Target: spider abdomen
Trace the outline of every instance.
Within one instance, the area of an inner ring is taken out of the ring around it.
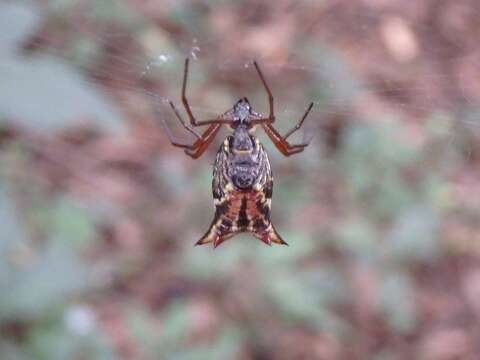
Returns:
[[[218,152],[216,157],[212,184],[215,209],[215,216],[208,231],[196,244],[201,244],[212,242],[215,247],[239,232],[249,232],[262,241],[270,245],[271,243],[286,244],[276,232],[271,222],[271,201],[273,185],[272,173],[268,157],[261,143],[244,129],[237,128],[232,136],[227,137]],[[245,136],[249,136],[247,142]]]

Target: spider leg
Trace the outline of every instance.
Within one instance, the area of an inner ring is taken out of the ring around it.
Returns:
[[[311,102],[303,116],[299,122],[289,131],[286,134],[283,138],[285,140],[295,132],[302,126],[304,122],[311,110],[313,106],[313,102]]]
[[[202,139],[197,140],[194,144],[194,149],[186,148],[185,151],[186,154],[194,159],[196,159],[202,155],[208,147],[215,137],[219,130],[222,124],[216,123],[218,124],[213,124],[209,126],[202,136]]]
[[[189,63],[189,58],[185,58],[184,70],[184,74],[182,88],[182,101],[189,118],[192,125],[195,126],[197,125],[197,122],[192,112],[187,99],[186,94],[186,87],[188,75]]]
[[[313,107],[314,103],[312,102],[311,102],[308,107],[301,119],[283,138],[286,139],[301,127]],[[274,122],[274,119],[261,117],[259,113],[258,115],[257,113],[258,117],[254,118],[250,121],[251,125],[257,125],[261,124],[270,123],[270,124]]]
[[[254,60],[254,65],[259,76],[268,95],[269,107],[269,114],[268,118],[268,122],[272,123],[275,121],[274,110],[274,101],[272,93],[269,87],[257,62],[255,61]],[[256,122],[259,123],[261,122]]]
[[[304,122],[311,110],[313,106],[313,102],[309,104],[309,105],[304,114],[298,123],[282,137],[270,122],[262,121],[265,119],[255,119],[253,122],[257,121],[257,123],[261,124],[264,130],[268,136],[280,152],[285,156],[289,156],[303,151],[305,147],[309,145],[309,142],[302,143],[298,144],[291,144],[286,140],[290,136],[295,132],[302,126]]]
[[[198,121],[194,116],[189,104],[186,94],[186,88],[188,76],[189,68],[189,58],[185,58],[184,73],[182,88],[182,102],[186,111],[191,124],[196,127],[199,126],[215,124],[226,124],[230,122],[228,119],[224,119],[220,118],[208,120]],[[170,101],[170,105],[180,119],[178,112]],[[185,126],[188,131],[192,132],[191,127],[190,129]],[[183,125],[183,121],[181,119],[182,123]]]
[[[268,136],[280,152],[285,156],[289,156],[303,151],[305,147],[309,145],[309,142],[298,144],[290,144],[285,138],[281,136],[271,124],[265,123],[267,124],[262,124],[262,126]]]
[[[199,139],[201,138],[201,135],[196,132],[192,127],[185,122],[176,108],[172,101],[169,100],[169,104],[175,114],[177,118],[181,123],[185,129],[191,133]]]
[[[250,125],[253,126],[261,124],[272,124],[274,121],[274,119],[268,118],[255,118],[250,120]]]
[[[231,122],[228,118],[223,115],[215,119],[202,121],[197,121],[193,115],[186,96],[186,85],[188,76],[189,60],[187,57],[185,61],[183,84],[182,85],[182,101],[190,121],[190,125],[183,119],[173,102],[169,100],[169,104],[176,117],[185,129],[195,136],[197,139],[194,143],[190,144],[177,141],[171,132],[164,118],[160,116],[169,140],[173,146],[179,147],[184,149],[187,155],[195,159],[201,156],[205,151],[213,140],[220,128],[222,124],[227,124]],[[194,126],[210,125],[201,135],[191,126]]]
[[[170,130],[165,120],[162,117],[162,121],[165,130],[170,141],[173,146],[179,147],[185,149],[185,153],[190,156],[194,158],[198,158],[206,149],[213,139],[221,126],[221,124],[213,124],[208,127],[198,138],[193,144],[182,143],[176,140]]]
[[[178,147],[186,149],[194,149],[195,142],[194,144],[190,144],[182,143],[176,140],[173,135],[164,118],[162,118],[162,123],[168,138],[172,145]],[[196,141],[201,140],[201,135],[200,138]]]

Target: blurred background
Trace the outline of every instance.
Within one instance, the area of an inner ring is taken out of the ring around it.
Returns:
[[[0,358],[8,360],[159,359],[365,359],[384,360],[407,359],[478,359],[480,355],[480,26],[480,2],[473,0],[364,0],[286,1],[61,0],[1,1],[0,6]],[[184,57],[191,58],[188,96],[197,119],[213,118],[231,107],[240,97],[247,96],[257,111],[267,112],[267,98],[251,63],[258,60],[274,94],[278,128],[285,133],[299,118],[311,100],[315,108],[295,140],[314,137],[305,152],[284,159],[262,132],[257,133],[269,152],[274,173],[273,222],[290,247],[266,246],[249,235],[240,235],[218,248],[192,246],[206,230],[213,216],[211,182],[213,158],[227,131],[221,132],[208,151],[195,162],[170,144],[160,123],[163,117],[180,140],[194,140],[178,124],[165,100],[172,99],[179,106]]]

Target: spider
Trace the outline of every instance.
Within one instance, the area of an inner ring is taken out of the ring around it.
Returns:
[[[192,144],[181,143],[174,138],[164,119],[162,118],[167,135],[172,145],[183,149],[187,155],[195,159],[199,158],[212,142],[222,125],[227,125],[233,130],[232,134],[227,136],[217,153],[214,165],[212,185],[215,209],[214,219],[206,233],[195,245],[199,245],[212,242],[215,247],[239,232],[249,232],[267,245],[274,243],[288,245],[279,235],[271,222],[271,200],[273,188],[273,178],[268,156],[259,140],[252,134],[259,124],[277,148],[285,157],[302,152],[310,143],[291,144],[286,140],[301,127],[313,107],[313,102],[309,104],[305,112],[296,125],[283,136],[272,126],[275,121],[273,96],[260,68],[256,61],[252,62],[268,96],[269,110],[268,118],[254,111],[247,98],[241,98],[231,109],[214,119],[198,121],[193,114],[186,96],[186,88],[189,66],[189,58],[185,60],[182,90],[182,101],[190,122],[189,124],[183,119],[173,102],[168,102],[176,117],[183,127],[197,138]],[[193,127],[209,125],[203,133],[199,134]]]

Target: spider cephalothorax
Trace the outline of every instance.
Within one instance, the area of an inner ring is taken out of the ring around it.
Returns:
[[[242,98],[234,105],[233,110],[233,122],[236,123],[243,123],[247,120],[250,115],[251,110],[252,110],[247,98]]]
[[[228,111],[213,120],[197,121],[193,115],[185,95],[189,61],[186,58],[182,92],[182,100],[191,124],[185,122],[171,101],[169,103],[176,116],[183,126],[198,139],[192,144],[185,144],[175,141],[168,128],[165,124],[167,134],[172,144],[185,149],[185,153],[193,158],[198,158],[206,150],[223,123],[233,128],[233,133],[226,138],[217,153],[214,167],[212,184],[215,210],[215,216],[207,232],[196,244],[203,244],[212,242],[215,247],[239,232],[249,232],[268,245],[272,243],[287,244],[277,233],[271,222],[271,200],[273,188],[273,178],[268,156],[259,140],[252,134],[257,124],[261,125],[278,150],[283,154],[287,156],[303,151],[309,143],[291,144],[286,139],[300,128],[314,104],[310,104],[300,121],[285,136],[281,136],[272,124],[275,120],[272,94],[257,63],[253,62],[268,95],[269,103],[269,116],[265,117],[253,110],[247,98],[242,98]],[[209,125],[202,135],[198,134],[192,126],[201,126]]]

